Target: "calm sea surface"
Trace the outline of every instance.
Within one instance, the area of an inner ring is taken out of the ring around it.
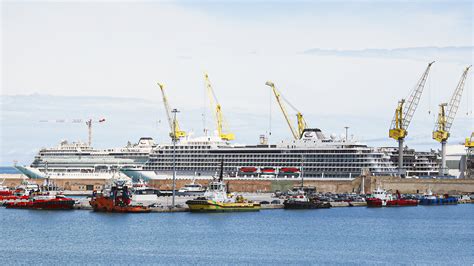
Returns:
[[[12,167],[2,167],[4,166],[0,167],[0,174],[18,174],[20,173],[16,168]]]
[[[82,210],[68,211],[45,211],[0,209],[0,260],[4,265],[33,263],[52,264],[267,264],[441,264],[473,265],[474,261],[474,205],[459,205],[455,206],[390,208],[371,209],[362,207],[315,210],[268,210],[257,213],[230,213],[208,214],[178,213],[122,214],[105,214]]]

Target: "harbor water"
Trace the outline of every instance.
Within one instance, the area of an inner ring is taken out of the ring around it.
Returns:
[[[474,264],[474,204],[465,204],[454,206],[426,206],[395,208],[368,208],[362,207],[313,210],[270,210],[248,213],[217,213],[213,214],[179,213],[111,214],[80,210],[70,211],[50,211],[10,209],[0,208],[0,233],[2,240],[0,247],[0,260],[6,264],[153,264],[364,264],[432,264],[469,265]]]

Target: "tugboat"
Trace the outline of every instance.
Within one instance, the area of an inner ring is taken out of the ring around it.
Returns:
[[[317,200],[314,198],[308,198],[304,192],[300,190],[298,194],[298,195],[289,196],[283,203],[284,205],[284,209],[313,209],[330,208],[331,206],[329,202],[324,202]]]
[[[131,213],[147,213],[152,211],[149,207],[138,205],[132,205],[131,200],[132,194],[125,182],[126,181],[115,181],[110,190],[106,189],[101,192],[94,192],[90,203],[94,211],[103,212]]]
[[[458,204],[458,198],[450,196],[447,194],[443,195],[443,197],[438,197],[434,195],[433,194],[431,190],[428,190],[427,194],[423,195],[420,199],[419,204],[422,205],[453,205]]]
[[[27,201],[19,200],[21,201],[13,201],[5,203],[6,208],[27,209],[55,210],[70,210],[74,208],[75,200],[71,198],[67,198],[63,195],[58,194],[56,195],[51,195],[48,193],[34,193],[29,197]]]
[[[187,206],[188,205],[191,212],[225,212],[248,211],[260,211],[260,204],[245,199],[240,195],[233,197],[228,195],[227,187],[223,181],[223,160],[221,164],[220,174],[218,180],[211,181],[203,197],[199,197],[195,199],[186,201]]]
[[[393,198],[392,194],[388,194],[385,190],[378,188],[377,188],[371,196],[369,196],[366,200],[368,208],[369,207],[392,207],[413,206],[417,206],[418,204],[418,200],[409,199],[405,199],[401,197],[401,196],[397,189],[397,198]]]

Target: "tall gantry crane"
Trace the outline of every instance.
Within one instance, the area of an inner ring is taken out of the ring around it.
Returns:
[[[172,140],[178,140],[184,137],[187,135],[185,131],[180,130],[179,124],[177,120],[172,118],[171,113],[171,109],[167,98],[164,89],[164,85],[161,83],[157,83],[160,88],[162,95],[163,102],[169,125],[170,129],[170,134],[169,134]]]
[[[408,133],[407,130],[410,124],[412,118],[417,107],[423,91],[430,69],[434,61],[429,63],[426,69],[415,87],[410,94],[407,101],[404,99],[400,100],[395,111],[395,114],[393,119],[391,125],[389,132],[389,137],[394,139],[398,141],[399,146],[398,171],[400,176],[404,175],[403,166],[403,146],[404,140]]]
[[[277,89],[272,81],[268,81],[264,84],[272,88],[272,90],[279,106],[289,127],[292,134],[295,140],[296,140],[300,139],[304,130],[307,126],[306,122],[301,112],[298,111],[295,106],[293,106],[290,102],[285,99]],[[296,112],[297,119],[297,123],[298,127],[297,130],[293,127],[293,123],[289,116],[285,106],[284,105],[282,100],[285,100],[290,107]]]
[[[234,140],[236,136],[232,133],[228,132],[228,129],[222,113],[222,109],[220,104],[217,99],[216,95],[213,89],[207,73],[205,73],[204,76],[205,80],[205,84],[208,94],[210,101],[211,108],[213,109],[215,116],[217,126],[218,136],[223,140],[227,141]]]
[[[463,91],[468,72],[471,66],[470,66],[465,69],[451,98],[449,103],[441,103],[439,106],[439,111],[437,120],[432,135],[433,139],[441,143],[441,155],[442,159],[440,175],[447,175],[446,158],[446,144],[448,139],[450,135],[450,130],[452,125],[461,101]]]

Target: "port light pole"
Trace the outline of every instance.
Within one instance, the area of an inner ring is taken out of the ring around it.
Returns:
[[[176,187],[176,143],[177,139],[175,135],[172,136],[173,148],[173,173],[172,192],[172,208],[175,208],[175,197],[176,191],[175,193]],[[172,111],[173,115],[173,132],[176,132],[176,116],[179,111],[177,109],[173,109]]]

